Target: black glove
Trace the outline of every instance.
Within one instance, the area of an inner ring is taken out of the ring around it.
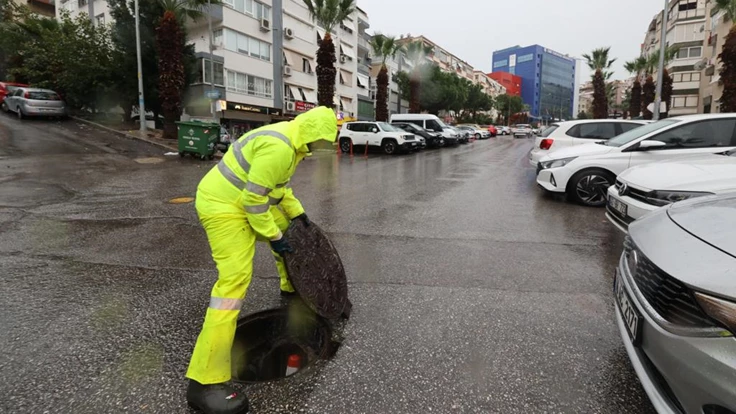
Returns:
[[[286,238],[282,236],[282,238],[278,240],[274,240],[270,241],[271,249],[282,257],[284,253],[294,253],[294,250],[288,242]]]
[[[309,227],[311,224],[311,222],[306,214],[307,213],[302,213],[302,214],[294,218],[296,219],[293,220],[301,220],[306,227]]]

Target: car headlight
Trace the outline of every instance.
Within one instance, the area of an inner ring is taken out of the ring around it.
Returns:
[[[577,158],[578,157],[568,157],[570,158],[565,158],[548,161],[542,162],[540,163],[542,168],[543,169],[556,168],[563,167],[569,163],[570,162]]]
[[[698,292],[694,293],[695,298],[705,313],[712,318],[722,324],[732,333],[736,332],[736,303]]]
[[[712,195],[714,193],[706,192],[671,191],[654,191],[648,194],[646,201],[654,205],[665,206],[680,201],[686,200],[691,198]]]

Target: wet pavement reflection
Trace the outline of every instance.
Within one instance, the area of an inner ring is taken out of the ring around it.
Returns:
[[[254,413],[426,413],[553,412],[652,413],[652,409],[631,367],[614,322],[612,275],[621,250],[622,235],[606,221],[602,210],[580,207],[540,193],[526,159],[532,140],[499,138],[451,148],[391,157],[374,154],[352,157],[321,151],[303,162],[291,183],[311,218],[327,232],[341,255],[347,273],[354,312],[342,331],[344,339],[337,355],[283,381],[238,386],[250,396]],[[1,348],[0,412],[25,413],[50,412],[187,412],[184,373],[217,274],[192,203],[170,203],[171,199],[194,196],[197,182],[215,163],[164,156],[165,149],[96,132],[74,122],[22,121],[0,115],[0,307]],[[257,248],[253,280],[241,316],[279,306],[279,282],[271,255],[266,245]],[[155,157],[161,162],[136,162]]]

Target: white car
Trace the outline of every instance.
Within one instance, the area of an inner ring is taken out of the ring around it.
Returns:
[[[383,152],[390,155],[403,151],[405,152],[419,149],[421,143],[415,136],[401,129],[384,122],[350,122],[343,124],[339,134],[339,142],[340,148],[343,153],[349,153],[352,146],[373,146],[382,148]]]
[[[457,128],[468,131],[472,137],[474,137],[476,140],[487,139],[491,138],[491,133],[486,129],[484,129],[477,125],[473,124],[461,124],[456,126]]]
[[[588,206],[605,206],[608,188],[615,183],[615,177],[627,169],[635,166],[659,161],[679,159],[693,155],[722,153],[736,148],[736,114],[709,114],[677,117],[670,118],[642,126],[620,135],[606,142],[581,145],[560,149],[541,158],[537,168],[537,183],[545,190],[555,193],[565,193],[569,199]]]
[[[631,168],[619,175],[614,185],[608,188],[607,218],[621,230],[626,231],[630,223],[650,212],[669,204],[691,198],[732,192],[736,192],[736,150],[720,154],[711,154],[649,164]]]
[[[525,124],[516,124],[511,129],[511,134],[515,137],[513,138],[519,137],[523,137],[527,138],[532,136],[533,135],[533,131],[531,125]]]
[[[529,155],[529,161],[532,166],[536,167],[540,159],[549,153],[563,148],[611,139],[616,136],[650,122],[651,121],[623,120],[581,120],[552,123],[536,138],[534,146]]]
[[[510,135],[511,133],[511,129],[507,126],[496,126],[497,131],[497,135]]]

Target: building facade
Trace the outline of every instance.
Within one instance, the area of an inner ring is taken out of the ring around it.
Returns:
[[[55,0],[12,0],[17,5],[24,5],[28,7],[32,13],[38,15],[52,18],[56,16],[56,11]]]
[[[494,72],[505,72],[522,78],[521,96],[525,104],[529,106],[530,117],[534,119],[546,120],[555,118],[554,114],[562,114],[562,119],[571,119],[573,115],[576,85],[576,61],[572,58],[538,45],[525,47],[516,46],[494,52],[492,62]]]
[[[698,113],[716,113],[720,112],[720,106],[719,101],[723,92],[723,85],[720,84],[720,71],[722,65],[718,58],[723,48],[726,36],[729,32],[733,24],[733,22],[724,18],[724,13],[713,10],[714,0],[708,0],[706,3],[706,37],[704,41],[704,67],[701,73],[700,84],[700,98],[698,108]]]
[[[505,88],[508,95],[517,96],[521,96],[522,88],[522,81],[521,77],[505,72],[493,72],[486,75],[496,81]]]
[[[56,4],[55,16],[58,20],[63,12],[67,12],[72,18],[82,13],[86,13],[97,24],[105,24],[113,22],[110,14],[107,1],[101,0],[53,0]],[[37,2],[41,0],[33,0]]]

